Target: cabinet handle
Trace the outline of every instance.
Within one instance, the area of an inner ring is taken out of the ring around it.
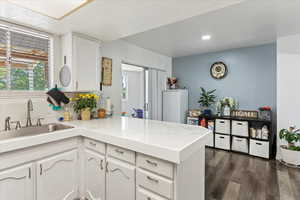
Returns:
[[[156,167],[157,167],[158,164],[149,160],[146,160],[147,163]]]
[[[147,179],[156,183],[157,183],[159,182],[160,181],[149,176],[147,176]]]
[[[102,171],[103,169],[103,160],[100,161],[100,167]]]
[[[78,81],[76,81],[76,90],[78,90]]]
[[[221,136],[218,138],[225,139],[223,138],[225,137]]]
[[[120,154],[124,154],[124,151],[118,150],[120,149],[115,149],[115,153],[116,152]]]
[[[256,142],[257,145],[262,145],[262,143],[258,143]]]
[[[243,125],[243,123],[237,123],[237,125]]]
[[[29,166],[28,171],[29,174],[28,175],[29,179],[31,179],[31,168]]]
[[[109,171],[108,167],[108,163],[107,161],[105,166],[106,170],[107,174]]]
[[[89,142],[90,145],[94,146],[98,145],[97,144],[93,142]]]
[[[44,174],[43,173],[43,168],[41,163],[40,165],[40,175]]]

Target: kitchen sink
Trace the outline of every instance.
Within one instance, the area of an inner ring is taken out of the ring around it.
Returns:
[[[46,124],[41,126],[25,127],[22,128],[18,130],[7,131],[5,132],[0,132],[0,141],[2,140],[16,138],[22,137],[31,136],[49,133],[62,130],[70,129],[74,128],[74,127],[56,123],[49,123],[51,124]]]

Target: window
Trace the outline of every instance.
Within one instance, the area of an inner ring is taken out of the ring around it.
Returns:
[[[46,90],[49,85],[49,62],[50,37],[36,33],[18,29],[11,27],[0,26],[0,90],[31,91],[37,91]]]

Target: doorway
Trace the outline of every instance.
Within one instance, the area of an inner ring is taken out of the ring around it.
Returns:
[[[122,91],[121,95],[122,103],[121,102],[122,109],[122,113],[126,115],[127,116],[131,116],[141,118],[147,118],[148,114],[147,113],[147,109],[146,100],[148,96],[146,91],[147,83],[146,85],[147,70],[146,68],[133,65],[129,64],[122,63]]]

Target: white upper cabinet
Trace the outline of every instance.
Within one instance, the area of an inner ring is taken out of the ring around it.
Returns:
[[[63,65],[67,65],[71,73],[71,80],[69,86],[63,86],[64,91],[96,91],[100,89],[100,64],[101,60],[100,49],[100,42],[96,41],[82,35],[73,33],[70,33],[62,36],[62,59]],[[59,77],[61,78],[61,73]]]
[[[3,200],[33,200],[34,198],[34,187],[33,164],[28,164],[24,165],[6,170],[0,171],[0,199]]]
[[[105,200],[105,176],[106,172],[105,165],[106,165],[105,160],[105,156],[95,152],[85,149],[85,171],[84,175],[85,181],[85,197],[89,200]]]
[[[78,197],[78,185],[77,181],[78,179],[77,174],[78,176],[77,167],[77,158],[78,154],[77,150],[73,150],[68,152],[59,154],[39,161],[37,163],[37,200],[51,200],[55,199],[72,200]]]

